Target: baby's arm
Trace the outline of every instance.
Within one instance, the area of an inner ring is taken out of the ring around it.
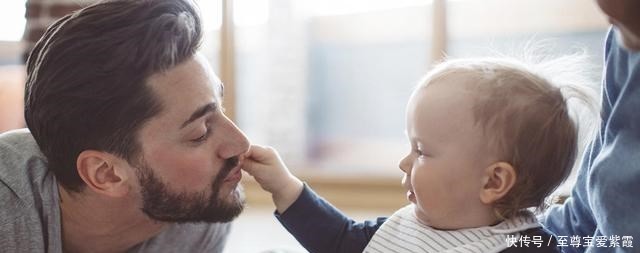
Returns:
[[[277,153],[273,148],[252,145],[243,165],[244,170],[254,177],[263,189],[271,193],[275,205],[278,213],[283,213],[299,196],[303,189],[303,183],[296,176],[292,175]]]
[[[319,196],[297,178],[291,174],[278,155],[276,151],[271,148],[252,146],[243,165],[244,169],[255,178],[262,188],[271,193],[278,212],[276,216],[283,226],[311,253],[322,253],[326,252],[341,253],[362,252],[373,235],[387,218],[379,218],[375,220],[358,223],[349,218]]]

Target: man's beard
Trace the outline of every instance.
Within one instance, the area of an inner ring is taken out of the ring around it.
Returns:
[[[233,168],[237,167],[238,161],[238,156],[227,160],[211,184],[211,187],[200,192],[191,193],[189,192],[174,192],[170,191],[168,185],[155,175],[152,169],[143,160],[137,170],[143,203],[142,210],[146,215],[155,220],[169,222],[229,222],[238,216],[242,211],[244,207],[244,197],[240,185],[229,194],[234,196],[220,196],[220,191],[223,185],[223,181]],[[212,193],[207,197],[209,189]]]

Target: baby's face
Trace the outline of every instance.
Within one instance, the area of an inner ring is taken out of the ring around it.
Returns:
[[[416,205],[416,214],[420,221],[430,226],[440,229],[456,229],[465,227],[473,213],[487,207],[481,203],[479,196],[483,183],[483,170],[489,163],[486,147],[481,128],[475,125],[472,112],[473,94],[463,84],[448,82],[437,82],[414,92],[407,108],[407,134],[412,146],[411,152],[400,162],[400,169],[406,173],[402,184],[407,190],[407,198]]]

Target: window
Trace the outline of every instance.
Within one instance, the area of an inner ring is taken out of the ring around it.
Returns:
[[[266,23],[250,27],[237,27],[236,34],[237,121],[253,142],[275,146],[293,170],[303,173],[336,173],[357,175],[363,173],[373,176],[399,175],[396,163],[408,149],[404,135],[404,108],[413,87],[426,71],[429,61],[430,35],[430,6],[427,1],[302,1],[270,0],[269,5],[269,17]]]
[[[12,1],[5,1],[0,9],[0,22],[5,25],[0,26],[0,65],[16,64],[20,63],[20,59],[22,51],[20,41],[23,34],[26,21],[24,17],[25,9],[25,0],[14,0]]]
[[[391,178],[396,181],[400,173],[396,165],[409,149],[405,136],[405,106],[413,88],[428,70],[441,47],[451,57],[469,57],[512,52],[526,41],[552,39],[559,53],[581,47],[591,54],[595,68],[601,67],[602,41],[608,24],[594,2],[578,0],[522,0],[518,1],[500,0],[395,0],[224,0],[234,3],[231,53],[233,61],[221,62],[224,35],[221,29],[223,13],[222,0],[197,0],[201,9],[205,34],[202,51],[210,60],[217,73],[221,74],[222,69],[231,67],[234,91],[231,96],[236,121],[254,143],[274,146],[296,174],[324,174],[346,176]],[[2,40],[10,40],[11,45],[17,45],[23,30],[25,1],[7,1],[0,9],[0,18],[6,24],[16,24],[0,27],[0,64],[19,63],[19,46],[12,49]],[[594,79],[600,79],[599,70],[594,72]],[[8,51],[15,51],[15,56],[6,56]]]
[[[595,2],[590,1],[572,0],[559,1],[549,0],[522,0],[518,1],[498,0],[472,1],[468,0],[449,1],[448,10],[449,40],[447,53],[453,57],[477,57],[491,55],[497,53],[512,55],[523,55],[523,46],[529,42],[535,43],[540,42],[548,46],[544,52],[553,55],[563,55],[584,50],[589,56],[588,63],[592,74],[590,78],[595,89],[599,90],[603,57],[604,38],[608,28],[608,24],[604,16],[600,12]],[[572,175],[557,191],[561,193],[568,193],[575,181],[576,171],[575,167]],[[586,143],[588,135],[583,121],[580,143],[579,158]],[[580,119],[585,120],[593,116],[585,112]]]
[[[370,1],[358,0],[330,1],[308,0],[304,1],[272,0],[268,4],[269,14],[266,22],[250,27],[236,27],[236,49],[237,121],[253,142],[275,146],[296,174],[332,174],[374,177],[395,177],[400,174],[396,164],[409,149],[404,133],[405,121],[405,105],[414,86],[428,70],[433,58],[432,47],[443,40],[447,55],[454,57],[466,57],[515,52],[524,42],[550,39],[556,42],[558,52],[564,53],[581,47],[593,55],[592,60],[596,68],[601,67],[602,41],[608,25],[594,3],[587,1],[524,0],[520,1],[496,0],[481,1],[455,0],[446,1],[446,8],[440,10],[430,0],[382,1]],[[447,39],[439,38],[433,25],[440,16],[444,16]],[[592,79],[600,79],[598,69]],[[239,8],[237,14],[250,10]]]
[[[584,50],[591,55],[591,62],[597,70],[592,78],[599,79],[600,70],[602,66],[603,40],[607,30],[607,22],[595,3],[576,0],[559,1],[547,0],[526,0],[520,1],[496,0],[478,1],[459,0],[448,3],[449,40],[447,53],[454,57],[471,57],[484,56],[496,53],[509,54],[519,54],[523,52],[522,46],[530,42],[540,42],[552,45],[550,53],[554,55],[565,54],[580,50]]]
[[[26,21],[24,17],[25,9],[25,0],[15,0],[4,2],[2,8],[0,8],[0,22],[4,24],[12,24],[10,25],[4,25],[0,27],[0,41],[17,41],[21,40],[23,34],[25,23]]]

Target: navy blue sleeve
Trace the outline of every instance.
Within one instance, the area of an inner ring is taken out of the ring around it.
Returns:
[[[347,217],[336,208],[320,197],[305,184],[303,191],[296,201],[282,214],[275,213],[276,217],[280,222],[297,240],[305,248],[312,253],[347,253],[362,252],[374,234],[386,218],[379,218],[374,221],[366,221],[362,223],[358,223]]]

